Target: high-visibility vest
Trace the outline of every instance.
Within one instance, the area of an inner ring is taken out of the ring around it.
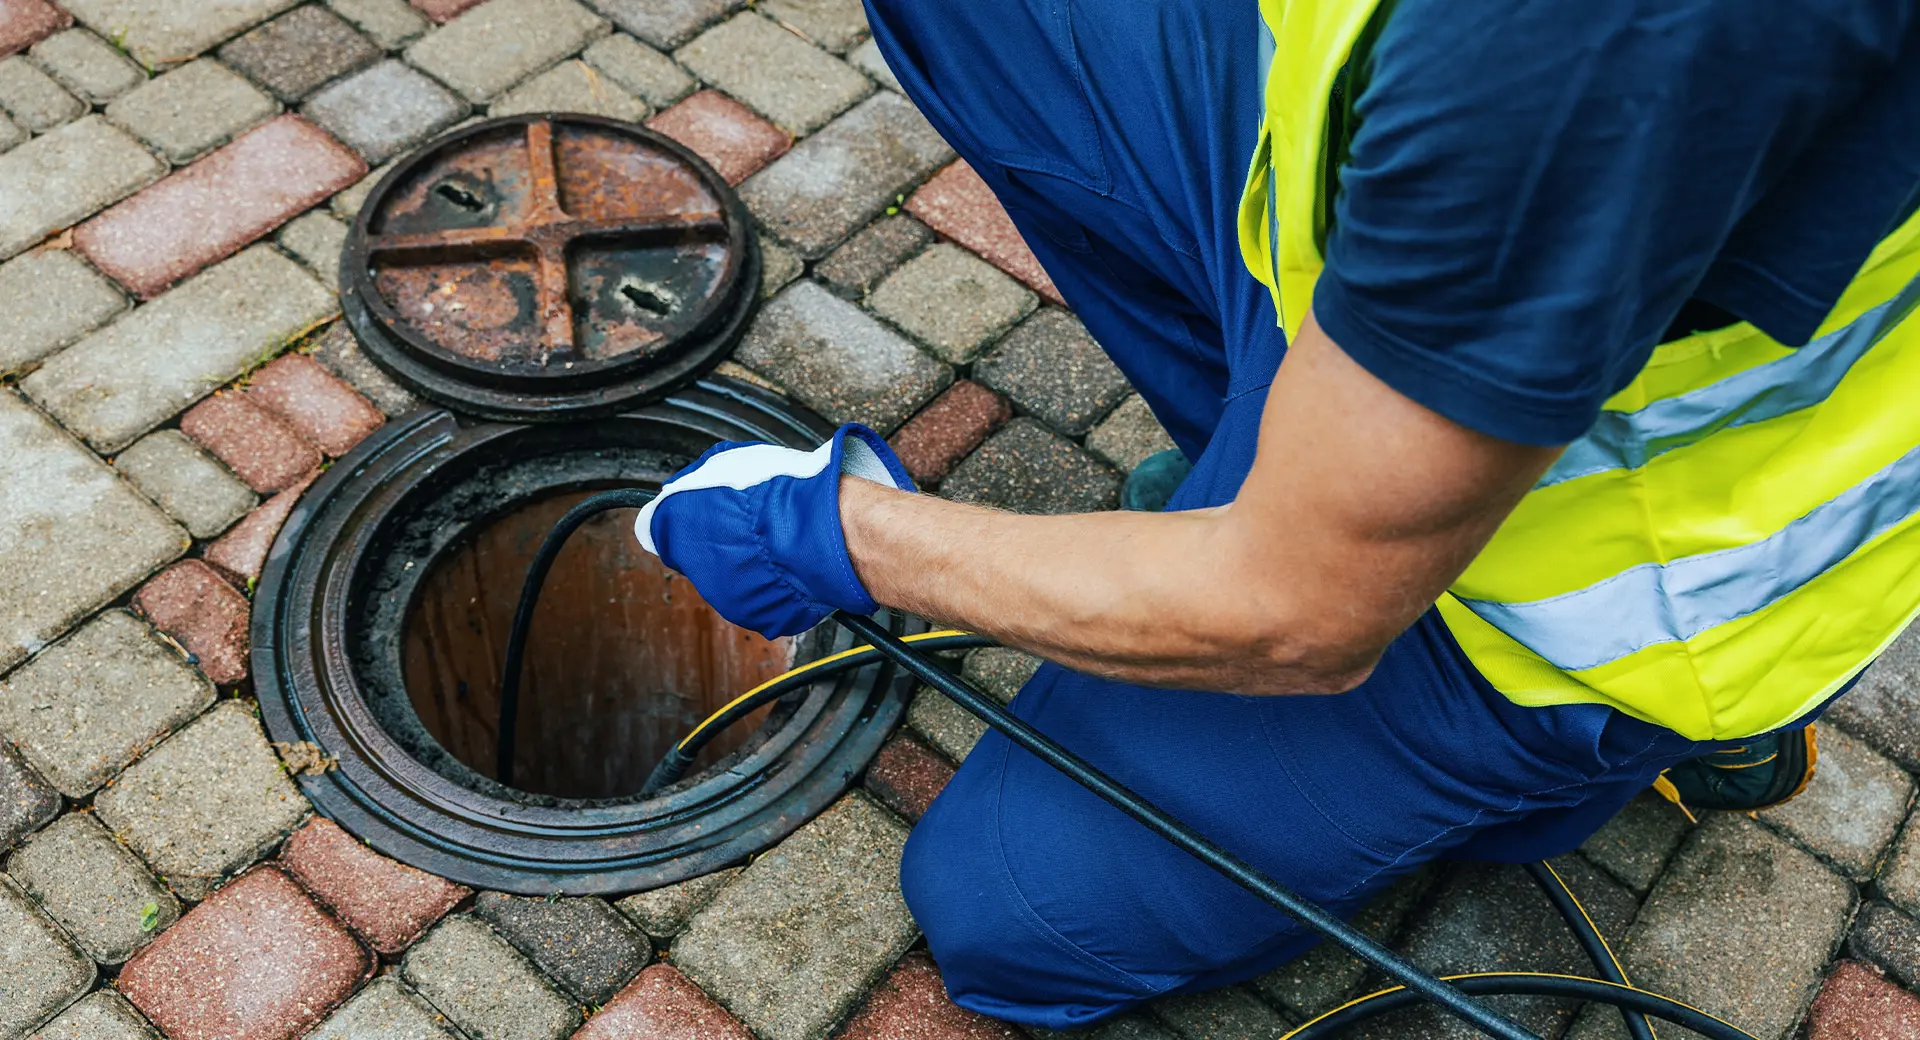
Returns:
[[[1661,344],[1631,383],[1607,401],[1596,424],[1560,456],[1437,605],[1448,628],[1489,683],[1519,705],[1605,704],[1695,739],[1739,739],[1789,724],[1821,704],[1874,659],[1920,612],[1920,318],[1909,317],[1920,297],[1919,214],[1880,241],[1809,344],[1787,348],[1744,322]],[[1272,55],[1265,81],[1265,125],[1253,157],[1239,213],[1240,244],[1249,272],[1270,289],[1286,335],[1297,336],[1323,263],[1330,93],[1379,0],[1260,0]]]

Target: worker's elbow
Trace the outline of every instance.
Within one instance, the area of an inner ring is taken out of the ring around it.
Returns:
[[[1360,633],[1308,633],[1294,632],[1274,632],[1261,641],[1261,649],[1252,655],[1254,665],[1242,692],[1254,695],[1333,694],[1349,692],[1369,679],[1384,653],[1386,642]]]

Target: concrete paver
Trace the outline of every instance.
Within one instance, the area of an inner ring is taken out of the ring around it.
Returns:
[[[606,21],[573,0],[489,0],[415,42],[406,50],[406,59],[475,103],[487,102],[514,84],[578,51],[610,29]]]
[[[765,0],[757,9],[819,46],[836,54],[844,54],[853,46],[867,37],[869,31],[862,0]]]
[[[159,1040],[159,1036],[138,1012],[115,990],[109,988],[94,991],[67,1008],[35,1034],[35,1040]]]
[[[934,355],[951,364],[965,364],[974,361],[988,345],[1038,306],[1037,295],[969,252],[948,242],[934,245],[896,270],[876,287],[867,302],[872,310],[928,346]]]
[[[97,35],[84,29],[74,28],[51,36],[34,45],[29,53],[33,62],[57,80],[65,88],[91,105],[102,105],[147,81],[146,72]]]
[[[941,756],[910,736],[902,734],[891,738],[876,755],[866,771],[865,788],[881,803],[911,823],[918,821],[954,774],[954,766]]]
[[[387,50],[396,50],[425,33],[432,24],[404,0],[327,0],[328,5],[334,12],[353,24],[381,47]]]
[[[0,265],[0,311],[9,318],[0,328],[0,373],[17,373],[116,316],[129,305],[124,295],[107,279],[68,249],[35,250]]]
[[[885,434],[897,427],[954,379],[951,369],[929,357],[852,304],[832,295],[817,283],[803,280],[794,284],[763,307],[735,354],[738,361],[772,378],[808,406],[834,422],[861,422]]]
[[[1176,445],[1155,417],[1144,399],[1136,394],[1127,397],[1088,433],[1085,443],[1088,449],[1123,473],[1129,473],[1147,458],[1162,451],[1175,449]]]
[[[1252,980],[1250,985],[1270,1002],[1303,1018],[1323,1014],[1354,996],[1371,969],[1357,958],[1329,943],[1323,943],[1294,960]],[[1358,913],[1352,921],[1362,932],[1379,941],[1393,943],[1410,915],[1431,889],[1437,870],[1425,868],[1399,878]]]
[[[306,265],[316,278],[329,288],[337,291],[340,262],[348,232],[346,225],[326,212],[315,209],[288,222],[278,233],[276,240],[282,248]]]
[[[59,929],[7,878],[0,875],[0,978],[7,982],[0,990],[0,1037],[20,1038],[84,994],[96,978],[95,964],[69,943]]]
[[[998,394],[971,380],[959,380],[912,418],[891,437],[889,442],[914,480],[924,490],[934,488],[957,463],[1013,416],[1010,404]]]
[[[872,91],[874,86],[863,74],[764,17],[749,11],[719,24],[675,52],[675,59],[695,74],[758,111],[781,128],[793,134],[809,134]]]
[[[815,276],[837,294],[857,302],[866,298],[869,292],[898,267],[920,253],[935,241],[934,233],[912,217],[896,214],[876,221],[842,244],[816,266]]]
[[[0,111],[0,154],[10,150],[25,142],[30,136],[27,131],[16,123],[2,111]]]
[[[55,790],[30,769],[5,742],[0,742],[0,851],[7,849],[57,816],[62,806],[62,799]]]
[[[389,956],[401,953],[437,921],[471,894],[471,890],[380,855],[325,818],[316,817],[293,835],[282,851],[282,866],[377,952]]]
[[[880,982],[843,1029],[835,1034],[836,1040],[1025,1040],[1025,1034],[1011,1026],[957,1006],[948,998],[936,965],[923,953],[907,954]]]
[[[343,455],[384,422],[382,414],[364,397],[309,356],[292,353],[267,364],[251,375],[244,393],[248,401],[268,411],[292,428],[298,435],[332,457]]]
[[[107,965],[121,964],[179,919],[180,902],[89,813],[69,813],[30,838],[7,859],[7,871],[94,960]]]
[[[657,49],[670,50],[694,38],[702,28],[747,5],[747,0],[588,0],[594,7],[622,29]]]
[[[1062,303],[1058,291],[985,181],[965,161],[958,161],[942,170],[907,200],[906,210],[938,232],[973,251],[1055,303]]]
[[[202,673],[215,683],[235,684],[247,676],[249,602],[241,592],[200,559],[189,559],[173,565],[143,586],[134,596],[133,606],[163,632],[185,647]]]
[[[651,112],[651,106],[583,61],[573,58],[532,77],[497,98],[489,107],[489,115],[497,116],[534,112],[581,112],[631,122],[642,122]]]
[[[295,9],[220,47],[219,57],[231,67],[267,89],[283,102],[294,103],[329,81],[381,58],[382,50],[336,14],[323,7],[310,5]]]
[[[584,61],[657,109],[665,109],[696,90],[697,81],[667,56],[624,33],[616,32],[596,41],[581,54]]]
[[[1180,1040],[1280,1040],[1289,1030],[1288,1020],[1244,987],[1228,987],[1201,993],[1163,998],[1150,1005],[1151,1014]]]
[[[670,965],[658,964],[651,966],[589,1019],[572,1040],[627,1040],[643,1037],[647,1040],[753,1040],[753,1035],[735,1018]]]
[[[1131,388],[1123,375],[1077,319],[1063,309],[1049,307],[1033,315],[1008,334],[974,367],[974,378],[1009,397],[1017,407],[1041,419],[1056,430],[1071,435],[1085,434],[1127,396]]]
[[[57,81],[24,56],[0,59],[0,109],[4,109],[14,122],[32,133],[43,133],[87,113],[87,102],[71,94]]]
[[[1847,941],[1847,948],[1852,955],[1877,964],[1907,987],[1920,987],[1920,923],[1896,907],[1884,902],[1871,902],[1862,908],[1854,922]]]
[[[1910,913],[1920,913],[1920,827],[1910,818],[1885,865],[1877,882],[1882,895]]]
[[[848,62],[865,73],[879,85],[896,92],[901,92],[902,88],[896,75],[887,63],[876,42],[870,39],[849,50],[847,57]]]
[[[321,452],[279,417],[252,402],[245,393],[230,390],[218,392],[196,405],[181,417],[181,431],[222,461],[254,491],[267,495],[292,486],[323,463]]]
[[[405,980],[467,1033],[492,1040],[555,1040],[570,1033],[580,1022],[580,1009],[558,991],[525,959],[477,918],[463,914],[445,919],[407,953],[400,969]]]
[[[956,763],[964,760],[986,731],[986,724],[932,687],[921,687],[916,692],[907,712],[907,722],[914,732],[925,738],[928,744]]]
[[[67,12],[45,0],[9,0],[0,6],[0,58],[26,48],[35,42],[71,24],[72,18]]]
[[[304,114],[334,134],[372,164],[382,162],[425,141],[435,133],[465,117],[471,111],[466,102],[430,78],[402,62],[391,59],[343,79],[319,91],[302,108]]]
[[[183,165],[276,114],[280,108],[273,99],[242,76],[211,58],[201,58],[162,74],[109,104],[104,112],[108,120],[139,138],[176,165]]]
[[[1840,868],[1857,883],[1873,877],[1883,852],[1890,845],[1912,801],[1915,786],[1908,776],[1861,741],[1834,727],[1825,727],[1818,733],[1819,757],[1815,777],[1803,793],[1782,805],[1760,812],[1761,821],[1779,827]]]
[[[87,116],[0,154],[0,259],[7,258],[159,178],[167,168],[133,138],[98,116]],[[62,185],[62,191],[46,191],[45,185]]]
[[[549,900],[482,891],[475,901],[475,913],[580,1003],[591,1006],[604,1004],[629,983],[650,960],[652,951],[648,938],[603,899],[590,897]]]
[[[648,126],[684,144],[702,157],[731,185],[736,185],[788,150],[792,143],[789,135],[739,103],[716,91],[706,90],[694,94],[650,120]]]
[[[1033,418],[1016,418],[955,468],[940,486],[942,496],[1019,512],[1044,513],[1084,512],[1111,509],[1116,505],[1121,477],[1078,446],[1052,432]]]
[[[682,931],[694,913],[703,908],[728,884],[739,875],[739,868],[728,868],[702,876],[626,897],[617,903],[617,908],[654,940],[664,942]]]
[[[205,560],[250,589],[260,575],[275,538],[305,490],[318,475],[316,470],[294,484],[278,492],[244,518],[220,538],[206,546],[203,555]]]
[[[1864,739],[1908,772],[1920,772],[1920,626],[1915,626],[1896,639],[1866,672],[1852,691],[1841,697],[1823,718]]]
[[[1810,1012],[1807,1040],[1863,1040],[1870,1037],[1904,1040],[1920,1036],[1920,997],[1903,991],[1860,962],[1844,960],[1827,979]]]
[[[183,6],[172,0],[67,0],[65,7],[86,26],[124,46],[134,59],[152,69],[187,61],[227,39],[298,4],[301,0],[210,0]]]
[[[392,976],[383,976],[374,980],[307,1035],[306,1040],[359,1040],[376,1037],[380,1040],[463,1040],[448,1020]]]
[[[1643,894],[1650,888],[1693,825],[1682,810],[1651,790],[1639,795],[1581,846],[1580,853],[1637,893]]]
[[[313,357],[335,374],[352,386],[389,417],[400,415],[418,406],[419,401],[370,360],[361,350],[343,321],[329,327],[318,339]]]

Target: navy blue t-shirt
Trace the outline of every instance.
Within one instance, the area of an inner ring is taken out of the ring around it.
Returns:
[[[1622,0],[1400,0],[1379,31],[1353,110],[1356,118],[1315,299],[1320,326],[1357,362],[1407,396],[1472,429],[1526,444],[1562,444],[1582,436],[1606,399],[1630,382],[1679,315],[1747,320],[1784,344],[1799,345],[1812,335],[1876,242],[1913,211],[1920,198],[1920,17],[1910,0]]]

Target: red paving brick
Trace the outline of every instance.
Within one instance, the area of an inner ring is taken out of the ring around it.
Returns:
[[[182,416],[180,430],[225,462],[240,478],[256,491],[266,495],[293,486],[325,461],[317,448],[300,436],[290,425],[233,391],[221,391],[201,402]]]
[[[122,202],[75,230],[74,246],[110,276],[145,299],[157,295],[173,283],[238,250],[318,202],[359,180],[368,170],[362,160],[315,125],[291,113],[268,122]]]
[[[962,459],[1012,416],[1011,405],[997,393],[971,380],[960,380],[897,431],[889,442],[914,480],[927,487],[935,486]]]
[[[1825,983],[1810,1012],[1806,1040],[1920,1040],[1920,998],[1903,990],[1861,962],[1842,960]]]
[[[955,772],[954,766],[941,756],[910,737],[898,734],[883,746],[868,769],[866,787],[886,805],[910,821],[918,821]]]
[[[346,929],[319,909],[288,876],[271,867],[260,867],[233,881],[176,923],[126,965],[116,983],[121,992],[172,1040],[289,1040],[307,1031],[370,975],[374,961]]]
[[[483,0],[411,0],[412,5],[437,23],[445,23],[470,8],[475,6]]]
[[[206,547],[203,557],[242,583],[257,579],[276,536],[299,498],[317,475],[316,470],[292,486],[280,492],[252,511],[230,530]]]
[[[134,594],[132,606],[194,655],[203,673],[217,684],[236,684],[247,676],[249,602],[244,595],[204,561],[192,559],[179,562],[147,582]]]
[[[576,1040],[754,1040],[750,1031],[673,967],[657,963],[645,969],[634,981],[616,995],[572,1037]]]
[[[449,911],[470,895],[471,890],[380,855],[325,818],[316,817],[288,840],[282,852],[282,863],[307,889],[379,953],[389,955],[399,954]]]
[[[650,119],[645,125],[682,143],[705,159],[731,185],[736,185],[788,150],[792,142],[786,133],[731,98],[712,90],[702,90]]]
[[[949,1000],[935,964],[923,954],[911,954],[902,959],[867,999],[866,1003],[837,1036],[839,1040],[1021,1040],[1023,1034],[1005,1024],[961,1008]]]
[[[245,392],[246,399],[281,418],[300,435],[330,456],[341,456],[385,422],[383,414],[354,389],[309,356],[291,353],[270,363],[253,374]]]
[[[0,0],[0,58],[10,55],[71,24],[72,18],[67,12],[43,0]]]
[[[968,248],[1054,302],[1065,305],[1058,291],[989,187],[963,159],[937,174],[908,199],[906,210],[939,233]]]

